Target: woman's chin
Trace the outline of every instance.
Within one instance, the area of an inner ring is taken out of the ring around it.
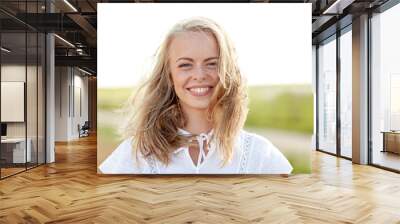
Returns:
[[[206,102],[198,102],[194,103],[194,102],[187,105],[192,109],[199,110],[207,110],[209,106],[210,103],[208,101]]]

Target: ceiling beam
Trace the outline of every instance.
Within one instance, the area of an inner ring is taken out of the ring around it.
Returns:
[[[83,29],[91,38],[96,38],[97,34],[97,32],[95,28],[88,22],[86,18],[79,14],[75,14],[75,13],[73,14],[67,14],[67,16]]]
[[[312,23],[312,31],[313,33],[321,29],[324,25],[325,24],[333,18],[336,16],[320,16],[319,17],[316,21]]]
[[[55,56],[55,65],[58,66],[78,66],[87,67],[94,71],[96,71],[97,65],[97,61],[95,57],[87,56]]]
[[[344,9],[346,8],[354,2],[356,0],[336,0],[326,8],[323,12],[323,14],[342,14]]]

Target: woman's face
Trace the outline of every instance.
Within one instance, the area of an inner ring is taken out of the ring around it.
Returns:
[[[207,109],[210,103],[213,92],[219,81],[219,77],[217,72],[218,64],[218,46],[216,40],[212,34],[205,32],[196,32],[190,31],[177,34],[172,40],[169,47],[169,63],[174,89],[179,99],[183,109]]]

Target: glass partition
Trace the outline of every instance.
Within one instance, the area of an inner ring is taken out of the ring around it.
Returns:
[[[340,136],[340,145],[341,143],[340,151],[341,155],[348,158],[352,158],[352,37],[351,26],[348,26],[343,32],[340,37],[340,123],[341,121],[340,129],[341,127]]]
[[[318,140],[319,151],[320,150],[336,154],[336,36],[334,35],[325,42],[320,44],[318,48],[318,95],[319,93],[318,102],[318,123],[319,127]]]
[[[0,67],[1,95],[0,104],[1,131],[2,135],[0,147],[0,178],[4,178],[41,164],[45,163],[45,60],[46,56],[45,49],[45,35],[29,25],[17,20],[11,16],[0,12],[0,44],[1,48]],[[16,16],[22,16],[24,12],[33,13],[39,13],[43,12],[44,1],[19,1],[18,3],[14,2],[1,2],[0,6],[15,10]]]
[[[1,33],[1,88],[1,121],[3,128],[1,143],[1,172],[2,178],[26,170],[26,161],[30,162],[31,151],[26,150],[27,143],[26,138],[27,129],[26,120],[26,76],[27,72],[26,59],[26,32],[6,33]]]
[[[379,14],[375,14],[371,19],[372,58],[371,89],[371,119],[372,123],[371,127],[372,147],[371,160],[372,164],[395,170],[400,171],[400,77],[400,64],[398,59],[400,58],[400,34],[398,31],[398,26],[400,19],[400,3]]]
[[[45,81],[45,69],[46,61],[45,63],[46,57],[45,47],[46,41],[44,33],[38,33],[38,56],[37,73],[38,71],[37,78],[37,85],[38,95],[37,99],[38,103],[37,108],[37,127],[38,131],[37,138],[37,144],[38,148],[37,153],[38,153],[37,160],[38,164],[44,164],[46,156],[45,153],[45,110],[45,95],[46,91],[45,90],[46,86]]]
[[[27,141],[28,143],[27,150],[30,151],[29,155],[30,157],[27,163],[27,167],[29,168],[37,165],[37,131],[38,114],[37,99],[38,91],[37,84],[38,74],[37,63],[38,59],[37,54],[37,41],[38,41],[36,32],[28,32],[27,35],[27,97],[26,101],[27,105]]]

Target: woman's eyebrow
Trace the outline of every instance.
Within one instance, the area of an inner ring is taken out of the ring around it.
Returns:
[[[175,61],[178,62],[180,60],[187,60],[192,62],[195,61],[191,58],[186,57],[183,57],[179,58]],[[210,58],[206,58],[204,61],[206,62],[210,60],[217,59],[219,58],[217,57],[208,57]]]
[[[182,57],[180,58],[179,58],[175,61],[178,62],[180,60],[184,60],[195,61],[191,58],[186,57]]]
[[[217,59],[219,58],[217,57],[211,57],[207,58],[204,60],[205,62],[210,60]]]

